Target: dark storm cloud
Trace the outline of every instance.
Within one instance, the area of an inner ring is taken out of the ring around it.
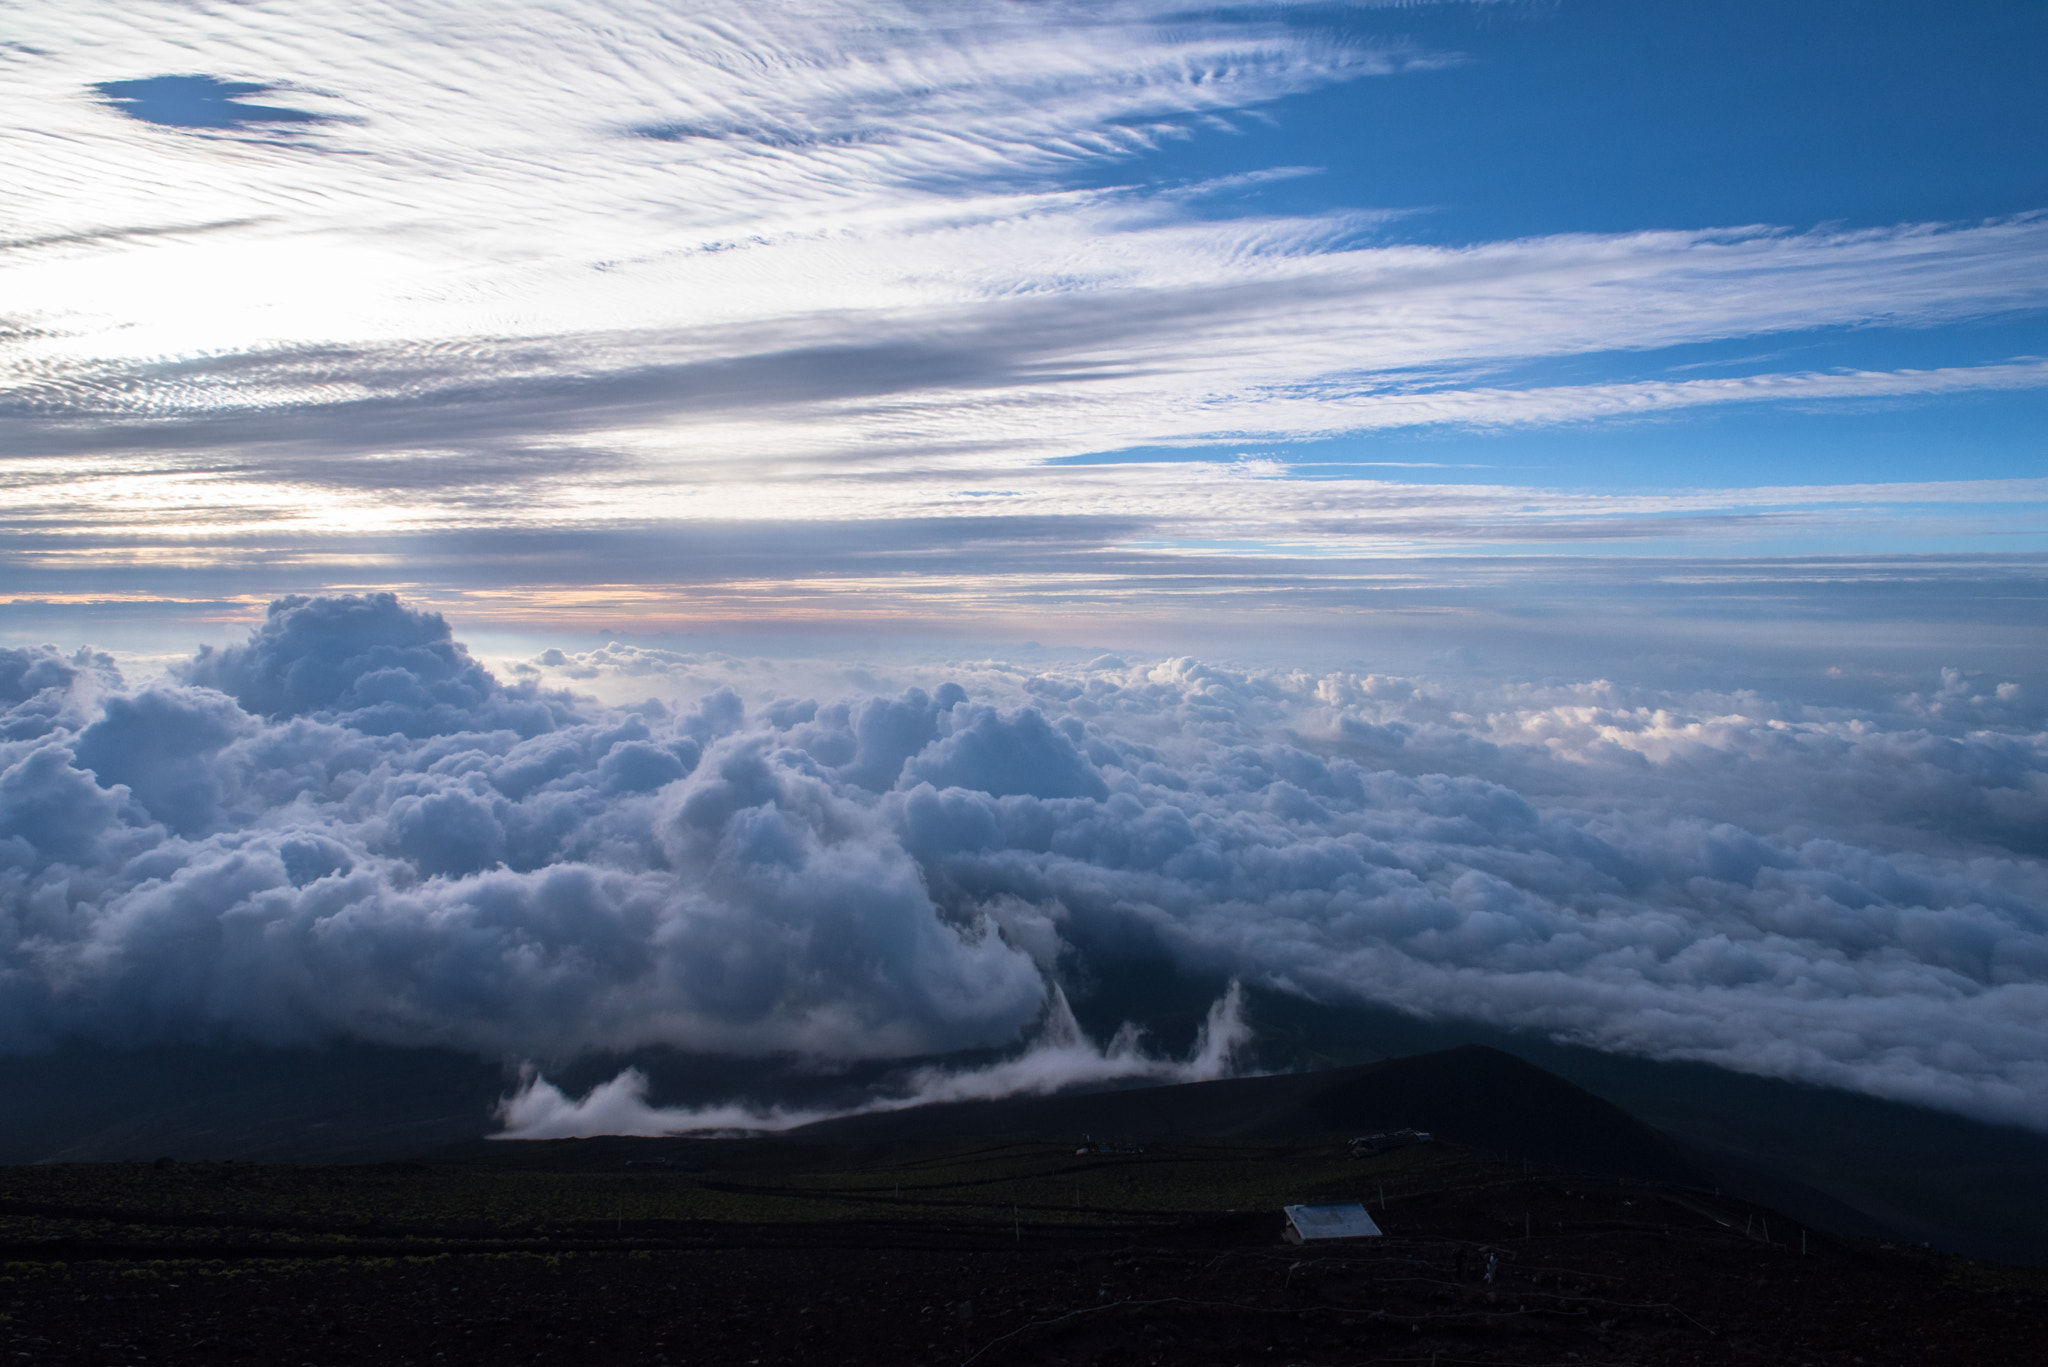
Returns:
[[[789,698],[696,688],[687,704],[611,709],[538,686],[542,675],[699,678],[701,661],[643,646],[548,654],[508,685],[471,660],[438,617],[377,597],[281,600],[246,644],[193,657],[173,679],[131,687],[97,657],[8,651],[0,674],[0,1045],[234,1037],[281,1043],[347,1037],[551,1060],[654,1044],[728,1053],[892,1058],[1040,1039],[1018,1076],[1107,1068],[1104,1052],[1058,1039],[1059,988],[1115,979],[1127,958],[1319,996],[1540,1029],[1610,1049],[1721,1062],[2048,1127],[2047,709],[2025,684],[1955,671],[1910,687],[1870,679],[1831,702],[1595,683],[1456,685],[1376,674],[1232,671],[1187,660],[1047,669],[973,665],[921,687]],[[533,1124],[590,1121],[532,1090]]]

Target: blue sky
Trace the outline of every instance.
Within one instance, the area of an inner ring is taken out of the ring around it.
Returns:
[[[1403,240],[1466,245],[1507,237],[1754,224],[1867,227],[2014,216],[2039,210],[2048,184],[2048,90],[2037,76],[2048,41],[2048,12],[2028,4],[1960,6],[1935,17],[1923,5],[1834,3],[1689,6],[1586,3],[1519,6],[1422,6],[1364,21],[1462,61],[1284,98],[1232,131],[1204,130],[1139,159],[1146,176],[1204,179],[1297,161],[1317,174],[1247,186],[1205,202],[1218,215],[1398,208],[1409,212],[1389,230]],[[1689,414],[1682,422],[1571,427],[1511,436],[1419,430],[1275,449],[1291,463],[1359,461],[1383,478],[1465,482],[1503,477],[1604,487],[2027,476],[2042,470],[2048,409],[2040,391],[1945,400]],[[1730,374],[1791,365],[1809,369],[1968,366],[2041,351],[2047,333],[2037,309],[1923,329],[1829,327],[1644,350],[1540,358],[1513,371],[1510,383],[1537,384],[1675,373]],[[1308,21],[1359,24],[1358,12],[1331,9]],[[1130,175],[1124,166],[1100,166],[1098,184]],[[1438,466],[1427,474],[1401,472],[1406,461]]]
[[[1460,53],[1462,62],[1285,97],[1269,107],[1274,124],[1175,145],[1153,161],[1163,171],[1201,177],[1297,160],[1326,169],[1323,178],[1268,188],[1252,197],[1269,210],[1307,212],[1337,204],[1428,209],[1405,233],[1449,242],[1509,236],[1756,223],[1870,226],[1999,216],[2038,210],[2048,164],[2038,133],[2048,118],[2048,97],[2037,78],[2048,18],[2033,4],[1963,4],[1935,11],[1921,4],[1746,0],[1693,6],[1591,3],[1420,6],[1376,11],[1331,6],[1303,19],[1410,38],[1422,49]]]
[[[885,627],[1041,635],[1080,623],[1215,622],[1287,588],[1294,564],[1522,557],[1533,594],[1557,555],[1607,557],[1627,584],[1647,558],[1768,557],[1825,596],[1810,556],[2001,556],[2017,624],[2036,624],[2047,521],[2048,310],[2048,14],[2037,4],[1269,4],[1190,12],[1161,4],[688,5],[560,0],[482,11],[440,0],[364,6],[86,5],[23,11],[1,59],[10,203],[1,260],[8,474],[0,532],[16,635],[75,611],[232,619],[280,591],[391,586],[489,622],[688,630],[861,619]],[[688,546],[748,546],[747,576],[723,578]],[[619,553],[652,539],[683,548],[668,559]],[[1195,557],[1214,592],[1184,589]]]

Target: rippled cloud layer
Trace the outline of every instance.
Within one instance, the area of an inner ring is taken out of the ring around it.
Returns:
[[[2048,220],[2027,210],[1993,219],[1832,227],[1718,221],[1446,242],[1421,230],[1430,206],[1380,203],[1373,185],[1332,185],[1318,209],[1241,199],[1263,185],[1319,183],[1316,165],[1274,164],[1207,178],[1158,172],[1156,151],[1263,125],[1287,99],[1462,69],[1466,54],[1403,35],[1408,6],[1265,4],[1197,15],[1164,3],[644,3],[640,0],[521,0],[482,12],[443,0],[232,4],[93,3],[23,10],[0,53],[0,167],[11,190],[0,248],[0,417],[10,433],[0,496],[0,555],[44,593],[152,589],[135,565],[230,566],[275,593],[277,565],[312,566],[310,582],[390,583],[405,538],[466,532],[1001,520],[1144,518],[1115,544],[1137,554],[1162,537],[1296,554],[1620,540],[1838,548],[1846,529],[1868,544],[2038,550],[2039,482],[1870,483],[1838,468],[1795,489],[1666,487],[1519,465],[1478,490],[1358,466],[1294,487],[1274,458],[1306,442],[1412,433],[1508,433],[1715,412],[2010,401],[2048,388],[2042,361],[1999,342],[1923,346],[1940,329],[2008,322],[2048,306]],[[1137,450],[1200,449],[1227,462],[1194,475],[1155,462],[1072,469],[1047,463]],[[528,586],[585,583],[608,559],[592,552],[540,566],[503,558],[499,577]]]

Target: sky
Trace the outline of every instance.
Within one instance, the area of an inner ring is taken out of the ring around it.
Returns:
[[[1476,560],[1512,559],[1535,589],[1559,556],[1594,556],[1620,587],[1686,583],[1694,561],[1743,559],[1840,617],[1828,561],[1919,556],[1895,575],[2036,612],[2044,523],[2048,165],[2040,82],[2048,22],[2039,5],[1486,3],[1260,5],[1199,11],[1149,4],[451,4],[16,5],[0,41],[0,163],[12,188],[0,232],[8,630],[39,641],[70,606],[113,633],[156,619],[248,622],[278,591],[397,587],[484,624],[682,631],[862,623],[1003,638],[1255,624],[1276,585],[1292,611],[1408,614],[1374,567],[1416,557],[1423,608],[1478,624],[1514,605],[1455,601]]]
[[[1798,1078],[2048,1129],[2048,633],[2048,9],[2037,3],[1276,3],[1194,10],[1160,4],[329,0],[286,3],[28,2],[0,14],[0,1051],[174,1040],[435,1044],[532,1067],[506,1123],[537,1133],[689,1123],[631,1072],[578,1101],[540,1070],[644,1047],[840,1064],[1010,1051],[995,1065],[927,1064],[894,1098],[1226,1072],[1248,1029],[1234,983]],[[1191,1055],[1082,1032],[1139,972],[1175,975],[1219,1003]]]

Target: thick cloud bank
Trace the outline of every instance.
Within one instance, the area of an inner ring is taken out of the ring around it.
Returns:
[[[343,1037],[545,1061],[657,1045],[728,1054],[887,1060],[984,1047],[1014,1052],[995,1072],[921,1075],[909,1094],[1028,1089],[1063,1048],[1065,1077],[1193,1067],[1063,1034],[1063,999],[1137,964],[1439,1016],[1542,1029],[1603,1048],[1716,1062],[2048,1127],[2048,745],[2041,700],[2010,680],[1815,681],[1814,700],[1640,691],[1617,683],[1464,685],[1364,674],[1310,675],[1109,659],[1043,670],[967,664],[904,689],[870,684],[804,698],[715,690],[684,705],[613,709],[542,687],[547,672],[703,678],[704,661],[623,647],[575,657],[550,652],[506,684],[471,659],[438,617],[377,597],[281,600],[246,645],[197,656],[175,678],[133,687],[94,655],[0,651],[0,1048],[235,1037],[285,1045]],[[580,1103],[530,1084],[507,1121],[535,1132],[573,1132],[593,1103],[666,1125],[627,1077]]]

